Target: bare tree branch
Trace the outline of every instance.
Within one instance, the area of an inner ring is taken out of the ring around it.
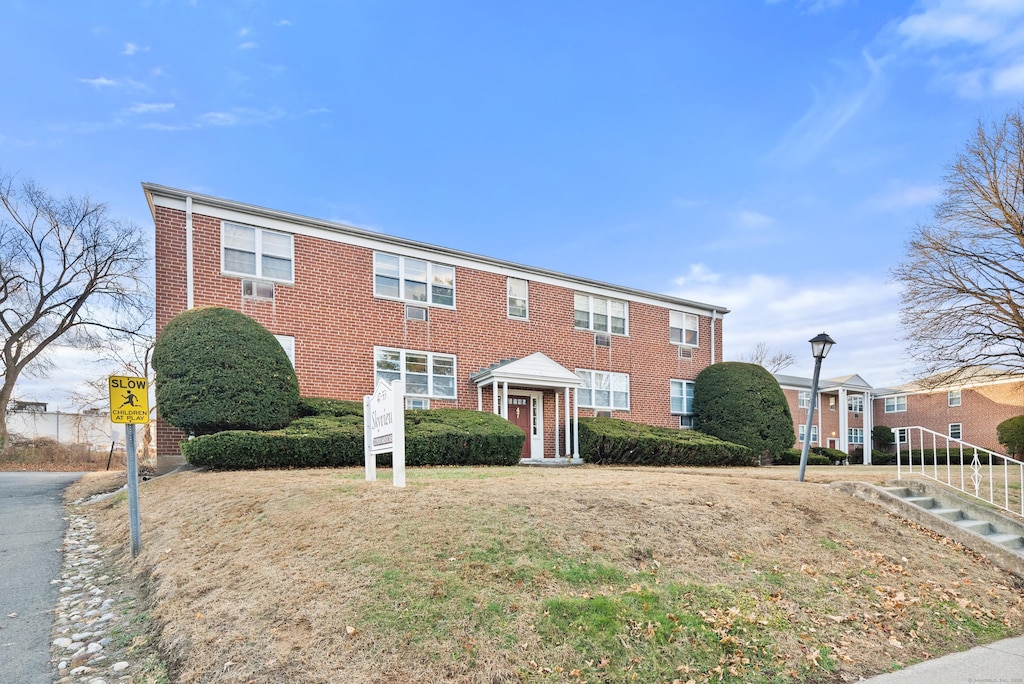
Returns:
[[[762,366],[771,373],[777,373],[795,364],[796,360],[794,355],[780,350],[774,352],[769,349],[766,343],[760,341],[749,354],[739,356],[740,361],[757,364]]]
[[[56,342],[85,349],[109,348],[119,340],[139,334],[148,322],[149,296],[141,274],[149,258],[143,234],[137,226],[111,218],[106,207],[85,197],[55,198],[31,181],[17,182],[13,176],[0,174],[0,309],[0,368],[3,372],[0,397],[0,412],[3,416],[21,373],[46,370],[46,351]],[[5,419],[0,419],[0,449],[5,448],[7,432]]]
[[[946,384],[981,371],[1024,371],[1024,221],[1024,115],[1021,109],[1008,113],[1001,122],[986,127],[982,122],[950,167],[945,179],[944,199],[936,208],[933,224],[918,227],[908,241],[904,261],[892,271],[894,280],[902,285],[901,318],[911,356],[929,377]]]

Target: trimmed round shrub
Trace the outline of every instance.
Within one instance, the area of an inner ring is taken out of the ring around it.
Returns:
[[[895,444],[895,436],[891,428],[883,425],[875,425],[872,429],[872,439],[876,448],[882,450],[887,450]]]
[[[700,372],[695,380],[693,407],[693,426],[695,430],[750,448],[756,453],[769,455],[774,459],[793,446],[795,435],[791,413],[783,391],[773,376],[760,365],[740,362],[724,362],[709,366]]]
[[[587,463],[640,465],[648,466],[757,466],[755,455],[749,448],[723,441],[717,438],[692,430],[681,430],[677,428],[662,428],[614,418],[579,418],[579,445],[581,458]]]
[[[298,382],[293,368],[283,349],[272,334],[252,319],[237,311],[218,307],[204,307],[183,312],[171,320],[160,334],[153,352],[157,409],[161,418],[186,433],[202,435],[228,430],[272,430],[282,428],[298,415]]]
[[[996,429],[998,442],[1006,448],[1009,455],[1015,457],[1024,453],[1024,415],[1019,415],[1005,420],[998,424]]]

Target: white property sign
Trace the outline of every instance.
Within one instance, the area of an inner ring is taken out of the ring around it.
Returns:
[[[379,381],[373,394],[364,396],[364,439],[365,473],[366,481],[376,481],[376,454],[392,452],[393,470],[393,483],[395,487],[406,487],[405,469],[404,383],[400,381],[390,383]]]

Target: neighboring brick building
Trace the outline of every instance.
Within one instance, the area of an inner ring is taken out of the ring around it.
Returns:
[[[970,374],[970,378],[947,384],[923,381],[892,388],[873,388],[857,375],[820,381],[818,407],[811,433],[811,444],[835,448],[848,453],[857,447],[865,446],[865,460],[869,462],[872,425],[882,425],[892,428],[902,442],[905,438],[898,428],[920,427],[1000,453],[1005,451],[996,438],[996,426],[1005,419],[1024,413],[1024,376],[980,370]],[[812,379],[775,374],[789,402],[798,438],[795,446],[801,448]]]
[[[1011,417],[1024,414],[1024,376],[981,370],[972,374],[970,378],[950,384],[911,383],[898,387],[873,390],[877,423],[892,428],[901,441],[906,439],[897,428],[919,426],[1001,454],[1006,452],[997,439],[996,428],[999,423]]]
[[[849,375],[836,378],[820,380],[810,438],[810,445],[837,449],[846,453],[869,442],[873,424],[872,413],[871,386],[858,375]],[[794,423],[794,429],[797,437],[795,448],[802,448],[811,396],[812,379],[786,375],[776,374],[777,379],[787,399]]]
[[[551,459],[574,455],[577,447],[565,437],[573,416],[603,414],[660,426],[687,426],[694,379],[701,369],[721,359],[723,307],[613,285],[172,188],[142,184],[156,225],[156,325],[158,334],[172,317],[189,308],[214,305],[242,310],[276,335],[294,362],[303,395],[358,400],[372,391],[376,378],[405,379],[410,407],[451,407],[495,411],[518,423],[530,437],[524,446],[524,458]],[[177,459],[180,433],[160,421],[157,431],[158,454]]]

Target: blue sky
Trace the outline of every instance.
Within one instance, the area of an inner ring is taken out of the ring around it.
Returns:
[[[733,360],[760,342],[797,355],[788,373],[810,375],[809,337],[826,330],[838,343],[822,369],[826,377],[856,372],[877,387],[912,378],[898,324],[898,291],[888,279],[912,227],[929,219],[948,166],[977,126],[1019,105],[1024,95],[1024,3],[1020,0],[799,0],[688,2],[346,0],[293,3],[272,1],[0,2],[0,60],[7,65],[0,119],[0,168],[34,179],[57,193],[87,194],[152,231],[140,181],[151,181],[628,286],[726,306],[725,357]],[[75,381],[106,372],[61,350],[55,358],[65,368],[46,382],[26,380],[18,394],[61,403]]]

